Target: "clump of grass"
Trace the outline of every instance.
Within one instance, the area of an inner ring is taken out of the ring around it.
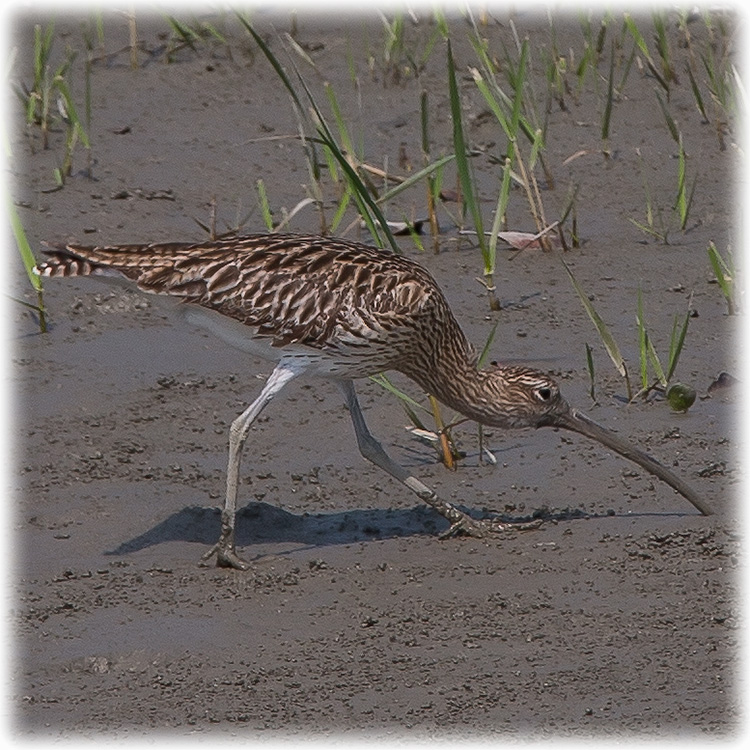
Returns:
[[[684,35],[684,43],[688,51],[686,67],[695,104],[705,122],[713,122],[720,150],[726,150],[725,137],[738,117],[738,105],[745,102],[744,87],[740,76],[733,62],[734,27],[726,23],[720,13],[715,23],[712,11],[704,11],[701,15],[707,36],[706,42],[696,42],[689,30],[686,14],[681,15],[680,27]],[[701,92],[702,84],[707,88],[707,97]]]
[[[379,14],[383,25],[384,35],[382,57],[383,73],[383,83],[389,82],[394,85],[398,85],[403,81],[404,77],[412,75],[418,77],[426,65],[435,48],[436,43],[440,39],[442,31],[438,23],[426,40],[423,35],[416,39],[406,39],[407,13],[414,27],[419,26],[419,19],[413,11],[402,12],[398,11],[390,19],[383,13]]]
[[[608,327],[594,307],[592,302],[573,274],[568,264],[561,260],[564,268],[578,297],[597,331],[606,351],[618,372],[623,379],[627,390],[627,397],[629,401],[633,398],[631,382],[626,364],[615,339]],[[588,370],[593,378],[593,363]],[[592,381],[592,395],[593,393],[593,380]]]
[[[675,316],[672,328],[666,369],[662,364],[646,326],[643,308],[643,302],[641,290],[639,288],[637,302],[636,323],[638,335],[639,349],[641,389],[633,398],[644,397],[656,389],[668,392],[672,383],[673,378],[684,344],[691,314],[691,306],[689,302],[685,317]],[[684,406],[685,400],[674,401],[675,404],[682,404],[684,408],[677,408],[676,410],[686,411],[691,404]],[[680,384],[681,388],[676,393],[682,392],[684,397],[686,386]],[[651,371],[654,376],[652,380]]]
[[[645,199],[645,223],[629,217],[630,221],[643,232],[652,236],[666,245],[668,242],[669,226],[664,218],[660,207],[653,202],[650,187],[646,175],[642,156],[639,148],[636,148],[636,153],[638,158],[639,170],[641,174]]]
[[[684,148],[682,135],[666,103],[657,90],[656,95],[669,132],[678,147],[678,163],[677,186],[674,208],[678,216],[681,230],[685,230],[688,220],[697,181],[697,175],[694,179],[689,192],[687,188],[687,172],[686,168],[687,156]]]
[[[575,72],[577,98],[582,93],[589,77],[593,79],[594,86],[598,87],[599,77],[597,67],[603,52],[611,19],[608,13],[600,20],[598,32],[592,23],[591,12],[585,15],[579,13],[579,23],[584,40],[584,47],[579,62],[574,66]],[[570,65],[573,67],[573,60]]]
[[[624,13],[624,19],[625,27],[633,39],[635,44],[643,57],[647,68],[667,94],[669,96],[670,88],[669,83],[655,62],[642,35],[633,19],[629,13]]]
[[[166,49],[166,61],[169,63],[173,62],[177,53],[184,48],[188,48],[194,52],[198,52],[198,47],[208,39],[225,46],[229,59],[231,59],[231,48],[226,37],[212,24],[206,21],[188,23],[179,20],[171,15],[164,15],[165,19],[172,30],[172,35],[169,40]]]
[[[696,397],[690,387],[672,381],[681,354],[683,350],[691,313],[691,302],[684,316],[675,316],[672,327],[666,368],[664,367],[650,336],[645,322],[642,293],[638,291],[636,315],[636,325],[638,338],[640,390],[634,394],[631,383],[628,368],[617,343],[609,328],[595,309],[591,300],[574,276],[569,266],[563,260],[562,262],[576,293],[599,335],[600,339],[617,370],[623,379],[626,388],[628,401],[631,402],[638,398],[644,398],[656,390],[666,392],[669,402],[675,410],[686,411],[692,403],[689,397]],[[589,374],[591,399],[595,400],[595,378],[592,348],[586,343],[587,370]],[[671,395],[670,390],[673,386],[677,386]]]
[[[490,309],[499,310],[500,306],[496,296],[493,278],[495,269],[495,254],[488,245],[485,236],[477,189],[468,155],[468,148],[464,133],[462,112],[451,43],[448,38],[447,46],[448,82],[451,113],[453,125],[453,144],[463,203],[471,215],[484,263],[485,284],[487,291]]]
[[[670,45],[667,33],[667,21],[664,13],[660,11],[653,14],[652,18],[654,29],[654,37],[658,53],[661,63],[661,70],[664,80],[668,83],[672,83],[679,84],[679,80],[673,65]]]
[[[89,151],[90,147],[87,131],[80,118],[72,97],[68,77],[76,53],[68,52],[64,61],[52,72],[50,65],[52,48],[54,43],[54,24],[50,23],[43,29],[40,24],[34,27],[34,73],[31,88],[18,87],[17,93],[25,105],[26,120],[32,151],[34,147],[32,135],[33,128],[38,127],[41,134],[42,149],[49,149],[49,134],[54,126],[63,123],[65,131],[65,147],[61,164],[54,169],[54,177],[58,187],[62,187],[72,170],[74,152],[79,143]],[[87,125],[90,125],[90,73],[88,65],[86,71],[86,111]],[[53,112],[53,103],[57,113]]]
[[[506,154],[503,163],[502,177],[491,231],[487,243],[480,234],[482,230],[481,221],[474,220],[475,228],[480,239],[480,248],[483,255],[485,280],[492,309],[499,309],[495,294],[493,278],[495,270],[497,242],[503,227],[511,190],[511,180],[522,186],[544,248],[549,249],[545,232],[548,228],[535,172],[538,163],[544,168],[542,157],[544,141],[542,128],[534,127],[524,114],[529,53],[528,39],[518,43],[518,63],[509,62],[508,75],[513,95],[508,95],[497,82],[489,54],[475,27],[472,43],[480,61],[481,71],[474,67],[471,71],[475,84],[500,125],[507,140]],[[459,164],[459,172],[462,176],[462,188],[466,194],[463,182],[472,180],[468,168],[462,172]],[[525,156],[520,142],[522,134],[529,143],[529,153]],[[552,184],[551,176],[545,168],[548,184]],[[458,157],[458,146],[454,143]],[[454,135],[456,127],[454,114]]]
[[[74,151],[79,141],[86,148],[87,152],[90,151],[90,142],[74,104],[68,84],[63,77],[56,77],[55,82],[56,87],[59,92],[58,107],[66,127],[65,150],[62,166],[56,172],[57,181],[62,185],[67,177],[71,174],[72,168]]]
[[[397,12],[391,21],[384,14],[380,13],[381,20],[383,24],[385,35],[383,50],[383,60],[387,77],[389,77],[392,83],[396,84],[400,83],[401,77],[401,57],[405,48],[404,37],[404,16],[402,12]]]
[[[686,155],[681,135],[678,142],[678,181],[677,190],[674,207],[677,212],[680,223],[680,229],[684,231],[687,225],[697,182],[697,174],[694,179],[690,190],[687,189],[686,162]]]
[[[639,167],[642,177],[645,200],[645,223],[629,217],[630,221],[643,232],[652,236],[665,244],[669,244],[669,235],[676,224],[682,232],[686,230],[689,220],[697,183],[697,173],[693,178],[692,182],[688,188],[687,163],[688,158],[683,144],[682,135],[677,131],[676,126],[669,113],[665,111],[665,116],[669,129],[676,141],[678,147],[676,185],[674,202],[671,208],[671,214],[667,211],[668,217],[660,206],[654,203],[646,176],[640,149],[636,149],[639,161]]]
[[[50,74],[50,59],[54,38],[54,24],[50,23],[43,29],[41,25],[34,25],[34,48],[33,53],[34,71],[31,89],[18,89],[17,93],[25,104],[26,119],[27,127],[37,126],[41,132],[42,148],[46,150],[49,146],[49,132],[54,116],[52,112],[52,106],[54,95],[54,79],[64,74],[70,64],[70,60],[66,60],[54,74]]]
[[[313,196],[319,204],[323,234],[326,229],[323,207],[319,161],[316,155],[317,147],[321,147],[330,171],[333,166],[346,184],[346,191],[341,199],[338,213],[342,214],[346,202],[353,200],[361,218],[376,244],[382,247],[387,244],[395,252],[400,253],[400,249],[395,240],[380,206],[381,201],[374,197],[374,190],[366,174],[367,170],[355,153],[332,88],[327,85],[326,90],[333,117],[339,132],[337,138],[305,80],[295,65],[291,63],[301,90],[299,94],[276,56],[262,38],[242,14],[238,14],[241,23],[253,38],[274,69],[290,96],[299,125],[300,137],[304,147],[315,192]],[[311,127],[315,130],[316,136],[309,136],[306,130]],[[423,169],[418,179],[425,177]],[[307,107],[303,106],[303,96],[307,103]]]

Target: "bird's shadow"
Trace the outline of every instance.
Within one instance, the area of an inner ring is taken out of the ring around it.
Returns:
[[[448,529],[448,522],[424,504],[402,509],[357,509],[329,513],[295,514],[264,502],[251,502],[238,510],[236,524],[236,544],[241,547],[266,543],[293,543],[312,548],[334,545],[343,545],[367,540],[388,539],[426,535],[434,536]],[[215,543],[221,532],[221,510],[191,505],[175,513],[143,533],[106,552],[107,555],[123,555],[170,541],[194,542],[209,546]],[[527,515],[492,514],[491,519],[524,527],[531,522],[554,522],[606,517],[614,514],[592,514],[573,508],[551,510],[544,508]],[[487,517],[476,511],[461,507],[464,511],[477,518]]]

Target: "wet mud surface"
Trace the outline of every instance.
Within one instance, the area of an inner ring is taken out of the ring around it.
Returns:
[[[446,216],[440,254],[419,253],[407,237],[402,248],[434,272],[470,337],[480,347],[499,314],[492,358],[553,371],[570,402],[635,441],[688,480],[712,503],[716,515],[703,517],[671,489],[585,439],[552,431],[484,432],[498,465],[479,462],[476,428],[466,424],[457,432],[467,458],[451,473],[403,428],[408,423],[398,400],[371,382],[358,385],[370,426],[397,459],[445,498],[475,512],[544,520],[539,529],[482,539],[438,539],[447,524],[396,482],[360,458],[337,388],[325,382],[295,382],[259,419],[245,447],[237,543],[253,568],[243,573],[198,565],[219,531],[229,424],[257,394],[271,367],[186,326],[169,303],[93,280],[50,281],[44,293],[52,328],[42,336],[27,310],[12,306],[14,400],[16,408],[12,707],[17,731],[33,736],[110,733],[338,734],[349,730],[372,737],[732,736],[738,729],[738,562],[736,396],[732,388],[706,391],[722,370],[738,376],[733,325],[706,258],[709,240],[723,250],[733,241],[735,148],[720,149],[711,125],[701,123],[686,82],[674,88],[672,103],[697,177],[690,231],[672,233],[668,246],[644,235],[627,217],[643,218],[644,196],[636,148],[642,153],[652,193],[668,213],[674,196],[676,150],[656,101],[653,80],[636,69],[614,111],[609,159],[602,156],[593,83],[566,111],[552,106],[548,158],[559,184],[543,196],[551,215],[564,204],[567,184],[579,184],[577,214],[583,244],[565,257],[637,371],[636,298],[640,287],[657,349],[666,352],[674,316],[695,308],[677,376],[700,394],[688,414],[673,414],[662,400],[623,404],[624,389],[557,258],[539,251],[501,252],[496,277],[502,312],[488,313],[479,252],[455,232]],[[289,100],[267,62],[234,24],[230,55],[222,44],[181,50],[170,66],[156,54],[131,71],[126,52],[94,66],[92,74],[92,181],[75,174],[60,191],[47,192],[63,135],[53,133],[53,149],[31,151],[20,126],[13,130],[14,188],[30,243],[71,238],[94,243],[201,239],[214,196],[220,227],[253,210],[247,231],[262,230],[254,183],[262,177],[274,209],[295,207],[310,181]],[[434,155],[452,149],[444,48],[439,41],[420,78],[391,79],[378,64],[368,71],[366,51],[379,55],[380,25],[299,17],[296,37],[334,88],[371,163],[403,172],[398,151],[420,164],[419,90],[429,90]],[[487,151],[503,137],[467,77],[461,81],[472,144]],[[499,187],[498,167],[481,158],[475,164],[489,218]],[[519,14],[515,26],[541,49],[551,40],[546,20]],[[463,24],[452,25],[459,69],[476,64]],[[557,32],[561,48],[583,44],[576,19],[560,17]],[[405,193],[394,219],[425,212],[423,188]],[[533,229],[522,196],[515,195],[509,211],[514,230]],[[107,50],[127,44],[125,22],[107,19]],[[595,348],[598,403],[591,403],[584,343]],[[141,39],[151,50],[163,45],[164,22],[141,26]],[[497,50],[514,42],[506,20],[485,30]],[[56,27],[64,42],[81,45],[80,25],[70,17]],[[309,208],[291,220],[292,231],[317,231],[319,221]],[[407,29],[413,44],[423,46],[434,28],[428,22]],[[19,19],[14,39],[29,40],[35,18]],[[359,74],[360,104],[347,72],[349,54]],[[14,294],[31,300],[18,262]],[[20,44],[19,70],[30,71],[27,46]],[[421,399],[414,386],[394,375],[395,384]]]

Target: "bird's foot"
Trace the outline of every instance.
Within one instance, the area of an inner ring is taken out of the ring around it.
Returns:
[[[496,519],[485,519],[480,522],[485,525],[490,532],[494,533],[512,531],[527,531],[539,529],[543,523],[543,519],[536,519],[532,521],[513,521],[507,522]]]
[[[449,528],[440,534],[438,538],[443,539],[463,535],[478,538],[484,538],[491,534],[512,531],[525,531],[538,529],[544,521],[540,519],[528,522],[505,522],[495,519],[476,520],[463,513],[460,518],[455,519]]]
[[[238,555],[233,545],[224,545],[221,540],[205,553],[201,558],[201,565],[206,566],[211,557],[216,554],[216,567],[233,568],[239,570],[249,570],[250,564]]]
[[[439,539],[444,539],[462,535],[477,538],[484,538],[488,531],[482,522],[474,519],[467,515],[462,513],[460,516],[452,521],[450,527],[445,531],[439,534]]]

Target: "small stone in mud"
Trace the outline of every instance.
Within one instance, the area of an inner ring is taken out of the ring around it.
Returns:
[[[721,372],[717,378],[708,387],[707,392],[710,394],[718,390],[726,389],[735,386],[739,381],[728,373],[726,372]]]

